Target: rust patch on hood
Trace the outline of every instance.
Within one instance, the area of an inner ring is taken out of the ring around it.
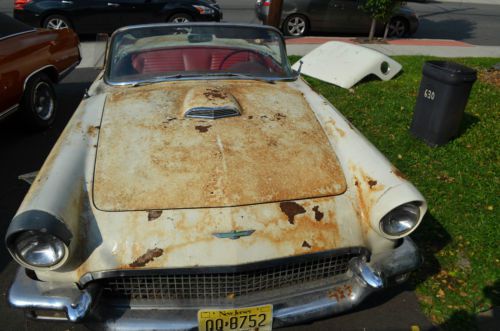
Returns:
[[[199,125],[195,126],[195,129],[201,133],[204,133],[208,131],[208,130],[211,126],[212,125],[208,125],[204,126],[202,125]]]
[[[100,127],[98,126],[89,126],[87,130],[87,134],[92,137],[95,136]]]
[[[134,262],[128,265],[133,268],[139,267],[143,267],[147,264],[152,261],[156,258],[159,257],[163,254],[163,250],[159,248],[155,248],[153,249],[148,249],[146,253],[141,256],[134,261]]]
[[[282,212],[286,214],[288,218],[288,222],[291,224],[294,224],[294,219],[296,215],[305,213],[306,211],[302,206],[295,202],[290,201],[280,202],[280,207],[282,211]]]
[[[152,221],[160,217],[162,213],[162,211],[160,210],[152,210],[148,212],[148,221]]]
[[[378,185],[377,184],[377,181],[372,179],[370,179],[369,181],[368,179],[368,184],[371,190],[374,186]]]
[[[314,211],[315,215],[315,220],[319,222],[320,221],[323,219],[324,215],[324,213],[319,210],[319,206],[315,206],[311,209]]]
[[[212,101],[216,99],[226,99],[228,96],[228,94],[224,91],[220,89],[214,88],[208,88],[205,90],[207,91],[202,94],[209,100]]]
[[[238,206],[332,196],[344,193],[347,187],[344,175],[335,153],[314,113],[300,92],[285,83],[272,84],[242,81],[186,82],[163,83],[115,93],[108,96],[103,115],[96,158],[93,186],[94,202],[98,209],[108,211],[139,210],[155,210]],[[211,120],[209,130],[207,125],[178,113],[188,108],[219,105],[218,100],[229,102],[232,97],[245,115]],[[210,101],[204,94],[209,89],[227,92],[227,98]],[[254,120],[263,116],[268,120]],[[169,118],[178,118],[169,122]]]

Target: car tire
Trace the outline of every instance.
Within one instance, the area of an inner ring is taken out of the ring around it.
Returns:
[[[72,29],[72,27],[69,21],[66,17],[59,15],[49,15],[43,22],[42,27],[45,28],[55,30],[63,29],[67,28],[68,29]]]
[[[283,33],[288,36],[300,37],[306,35],[309,30],[309,23],[308,18],[303,15],[297,14],[293,14],[288,16],[283,23],[282,28]]]
[[[391,38],[401,38],[407,36],[409,33],[409,24],[407,20],[403,18],[399,17],[394,17],[396,18],[392,18],[389,24],[389,29],[388,34],[387,36]]]
[[[176,13],[169,17],[168,22],[173,23],[185,23],[193,21],[193,17],[191,15],[184,13]]]
[[[29,79],[24,90],[21,102],[21,112],[30,127],[36,129],[43,129],[48,127],[54,122],[57,108],[57,99],[53,84],[50,78],[46,74],[40,73]]]

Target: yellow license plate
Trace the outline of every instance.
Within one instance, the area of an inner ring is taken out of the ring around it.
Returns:
[[[272,305],[261,306],[242,308],[218,310],[211,310],[207,309],[198,311],[198,319],[199,331],[244,331],[251,330],[268,331],[272,330]]]

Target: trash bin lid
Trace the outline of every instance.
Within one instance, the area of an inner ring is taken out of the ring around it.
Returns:
[[[436,80],[450,84],[471,83],[477,79],[477,74],[476,70],[454,62],[448,61],[426,61],[423,68],[423,74]]]

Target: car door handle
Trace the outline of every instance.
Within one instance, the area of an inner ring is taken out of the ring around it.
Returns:
[[[107,5],[111,7],[119,7],[120,5],[116,3],[112,3],[108,2]]]

